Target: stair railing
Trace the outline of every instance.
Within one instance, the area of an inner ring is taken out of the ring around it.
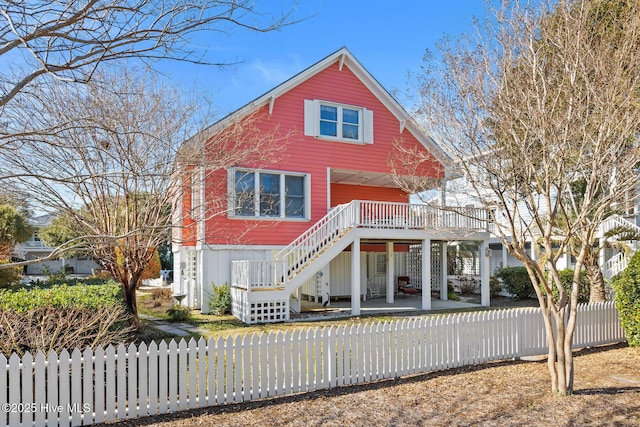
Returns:
[[[292,242],[286,247],[275,255],[275,259],[279,261],[284,261],[287,269],[287,277],[291,278],[301,271],[308,263],[332,244],[347,230],[355,226],[358,222],[358,201],[353,201],[349,203],[337,206],[310,228]]]

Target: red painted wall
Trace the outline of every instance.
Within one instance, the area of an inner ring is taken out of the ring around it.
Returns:
[[[390,173],[388,160],[394,139],[402,138],[407,146],[425,148],[406,130],[400,135],[400,123],[345,65],[340,72],[336,63],[276,99],[272,114],[268,115],[268,106],[263,107],[255,124],[262,132],[273,133],[275,128],[278,136],[284,136],[290,131],[295,133],[288,137],[284,150],[272,162],[257,161],[237,166],[307,173],[311,174],[311,221],[287,221],[232,219],[222,215],[208,219],[206,225],[206,244],[233,244],[284,245],[289,243],[327,213],[327,168],[354,170],[379,173]],[[363,107],[373,111],[374,131],[374,144],[354,144],[322,140],[304,136],[304,99],[316,99]],[[336,185],[331,188],[331,206],[355,199],[407,202],[408,196],[400,190],[360,186]],[[217,198],[212,190],[222,178],[221,174],[208,178],[206,193],[208,198]],[[431,176],[441,176],[441,166],[435,162],[427,167]]]
[[[357,185],[335,184],[331,184],[330,194],[332,207],[341,204],[347,203],[353,200],[362,200],[385,201],[393,202],[408,203],[409,197],[405,192],[399,189],[395,188],[377,187]]]

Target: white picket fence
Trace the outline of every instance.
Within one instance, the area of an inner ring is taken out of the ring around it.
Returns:
[[[546,342],[540,309],[528,308],[421,317],[387,322],[242,335],[233,337],[185,342],[176,342],[135,346],[67,352],[19,356],[14,353],[8,360],[0,354],[0,425],[19,426],[73,426],[127,419],[188,409],[288,395],[492,361],[547,353]],[[579,348],[625,341],[614,303],[580,305],[574,347]]]

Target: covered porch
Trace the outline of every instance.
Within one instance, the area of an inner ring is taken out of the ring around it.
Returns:
[[[365,301],[361,301],[360,314],[364,316],[370,315],[387,313],[392,314],[398,313],[409,314],[421,314],[443,310],[472,309],[481,307],[479,297],[468,300],[454,301],[431,297],[431,310],[423,310],[422,305],[422,300],[420,296],[411,296],[407,295],[395,299],[394,303],[390,304],[386,302],[385,298],[370,298]],[[342,298],[331,302],[329,306],[325,307],[320,303],[309,301],[303,302],[301,312],[292,316],[292,320],[300,319],[342,317],[351,316],[351,303],[350,299]]]

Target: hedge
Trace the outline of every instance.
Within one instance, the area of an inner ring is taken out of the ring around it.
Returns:
[[[629,262],[628,267],[618,276],[613,280],[612,285],[616,305],[627,340],[630,346],[640,347],[640,251],[637,251]]]

